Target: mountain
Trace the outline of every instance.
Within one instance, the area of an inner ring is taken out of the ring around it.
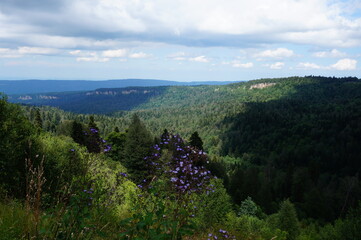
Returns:
[[[117,111],[130,110],[141,104],[146,102],[151,98],[162,94],[168,87],[162,86],[160,87],[137,87],[115,88],[103,88],[90,91],[68,92],[60,92],[37,94],[13,95],[8,96],[10,101],[16,103],[35,105],[46,105],[60,108],[60,109],[77,113],[106,114]]]
[[[119,88],[133,86],[161,86],[184,85],[216,85],[227,84],[231,82],[216,82],[212,81],[202,82],[182,82],[161,80],[147,79],[122,79],[120,80],[92,81],[86,80],[0,80],[0,92],[10,95],[11,94],[23,94],[42,93],[55,92],[78,91],[85,91],[94,90],[98,88]]]
[[[24,95],[24,100],[13,96],[12,101],[42,105],[56,106],[76,112],[89,113],[112,113],[111,116],[99,115],[94,116],[100,132],[105,136],[112,132],[115,127],[125,132],[135,112],[153,134],[158,137],[166,128],[169,132],[178,133],[186,139],[196,130],[203,141],[205,149],[213,159],[209,168],[214,174],[223,179],[228,191],[238,205],[249,195],[267,214],[277,211],[279,201],[289,198],[295,205],[300,218],[315,218],[330,221],[346,214],[348,208],[355,207],[361,198],[361,140],[361,80],[356,78],[332,78],[311,76],[274,79],[264,79],[218,86],[172,86],[152,87],[104,88],[93,91],[30,95]],[[66,135],[74,119],[86,125],[89,121],[89,115],[71,113],[48,107],[40,107],[43,129]],[[38,111],[35,107],[25,106],[28,116],[34,121]]]

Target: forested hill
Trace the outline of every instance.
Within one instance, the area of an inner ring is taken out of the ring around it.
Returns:
[[[94,90],[98,88],[119,88],[133,86],[152,86],[193,85],[198,85],[202,84],[213,85],[226,84],[231,82],[218,82],[214,81],[204,82],[183,82],[163,80],[145,79],[121,79],[119,80],[89,81],[90,80],[0,80],[0,92],[10,95],[11,94],[23,94],[44,93],[55,92],[78,91],[85,91]]]
[[[85,95],[84,100],[78,103],[74,100],[63,108],[80,112],[87,112],[92,108],[106,113],[124,107],[125,111],[113,113],[113,117],[107,116],[95,116],[101,133],[108,134],[116,127],[124,132],[129,124],[130,117],[134,112],[144,121],[153,134],[159,135],[165,128],[188,138],[194,131],[198,131],[204,142],[205,149],[212,155],[220,157],[221,161],[225,161],[224,169],[218,174],[225,179],[225,183],[235,202],[240,203],[246,196],[250,196],[268,212],[273,212],[279,200],[289,197],[294,201],[302,215],[330,220],[345,212],[346,206],[355,206],[360,195],[359,175],[361,171],[360,161],[361,137],[361,81],[356,78],[294,77],[283,79],[265,79],[219,86],[178,86],[143,88],[107,89],[97,90],[99,94]],[[47,109],[43,114],[44,126],[47,130],[56,129],[52,116]],[[87,115],[69,115],[68,119],[77,119],[85,123],[89,120]],[[226,165],[232,161],[241,165]],[[59,131],[67,127],[59,124]],[[326,204],[331,199],[333,204]],[[68,113],[62,113],[63,118]],[[347,199],[343,197],[346,193]]]
[[[45,152],[45,174],[49,180],[59,176],[65,184],[74,177],[80,180],[76,190],[92,195],[94,188],[81,182],[83,172],[91,170],[90,177],[98,176],[111,182],[108,189],[98,185],[98,199],[108,199],[108,191],[113,192],[114,184],[130,172],[136,185],[140,180],[134,171],[159,170],[170,167],[167,159],[172,159],[178,164],[171,164],[173,171],[160,171],[166,173],[179,174],[180,167],[196,166],[197,174],[201,165],[218,178],[219,189],[210,197],[197,196],[196,205],[189,205],[193,210],[207,208],[201,215],[190,215],[190,219],[196,218],[198,232],[204,229],[218,227],[230,229],[237,234],[237,239],[289,239],[293,240],[360,239],[361,181],[361,80],[356,78],[331,78],[310,76],[278,79],[265,79],[219,86],[186,86],[132,87],[116,89],[99,89],[95,91],[64,93],[29,99],[41,104],[55,100],[76,112],[105,112],[109,115],[93,115],[68,112],[55,107],[23,105],[22,110],[15,104],[8,104],[5,96],[0,102],[0,111],[4,112],[0,121],[0,157],[1,169],[11,169],[0,173],[7,191],[21,195],[19,186],[24,188],[26,176],[23,166],[24,153],[33,153],[33,159],[37,158],[31,147]],[[152,222],[154,212],[160,215],[160,221],[167,221],[164,206],[173,206],[172,204],[159,206],[158,211],[151,211],[148,215],[131,215],[138,219],[119,221],[122,229],[132,226],[139,231],[139,224],[158,226],[164,222]],[[159,199],[171,200],[166,192],[149,197],[159,203]],[[121,199],[135,188],[121,185],[119,191],[125,195],[119,195]],[[196,162],[184,164],[182,159],[194,153]],[[175,182],[183,183],[173,176],[163,183],[166,188]],[[187,155],[178,143],[189,144]],[[133,205],[121,206],[117,210],[132,209]],[[144,179],[137,189],[149,183]],[[170,140],[175,143],[174,148],[169,146]],[[181,151],[182,155],[174,155],[173,152]],[[32,138],[36,140],[33,145],[29,145]],[[174,216],[180,215],[177,207]],[[232,198],[232,208],[227,202]],[[70,210],[73,202],[68,200]],[[47,195],[56,196],[55,191]],[[61,173],[66,168],[64,178]],[[71,226],[65,221],[63,226]],[[48,96],[60,96],[52,99]],[[140,207],[142,211],[149,208]],[[150,191],[154,191],[151,183]]]
[[[223,85],[176,86],[148,87],[105,88],[100,88],[92,91],[64,92],[59,92],[36,94],[9,95],[9,100],[16,103],[36,105],[45,105],[58,107],[64,110],[79,113],[100,114],[111,113],[119,111],[138,109],[149,109],[170,107],[171,108],[188,107],[196,105],[210,105],[228,102],[227,105],[239,105],[239,102],[261,102],[284,97],[293,98],[298,97],[324,99],[326,98],[321,94],[333,94],[325,92],[330,85],[351,82],[357,83],[360,81],[356,78],[346,78],[342,79],[324,78],[310,78],[267,79]],[[311,83],[313,87],[312,92],[302,92],[302,86],[309,86]],[[291,94],[299,90],[297,96]]]

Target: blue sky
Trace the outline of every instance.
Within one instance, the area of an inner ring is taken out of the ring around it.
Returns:
[[[96,80],[134,78],[144,78],[186,81],[231,81],[256,79],[260,78],[313,75],[336,76],[355,76],[361,78],[361,0],[254,0],[250,1],[236,0],[97,0],[0,0],[0,79],[79,79]]]

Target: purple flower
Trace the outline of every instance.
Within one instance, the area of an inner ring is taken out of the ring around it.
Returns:
[[[90,131],[93,133],[98,133],[98,130],[93,128],[90,128]]]

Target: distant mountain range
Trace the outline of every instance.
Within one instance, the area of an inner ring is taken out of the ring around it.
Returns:
[[[43,93],[56,92],[79,91],[85,91],[94,90],[100,88],[112,88],[135,87],[139,86],[141,87],[164,86],[180,86],[203,85],[222,85],[227,84],[232,82],[215,81],[197,82],[182,82],[162,80],[148,79],[121,79],[119,80],[89,81],[90,80],[0,80],[0,91],[8,95],[15,94],[24,94]]]

